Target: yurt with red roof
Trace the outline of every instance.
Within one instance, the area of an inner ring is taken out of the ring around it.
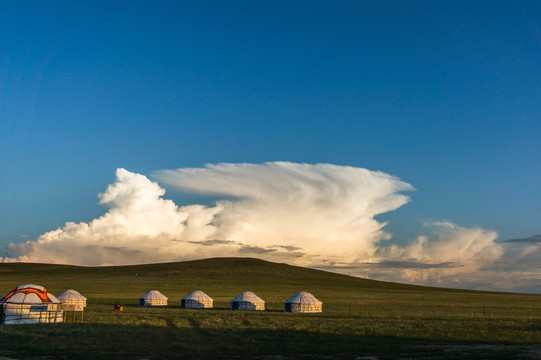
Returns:
[[[0,298],[0,323],[7,324],[23,324],[46,323],[57,323],[63,321],[62,312],[57,309],[61,303],[54,295],[49,293],[43,286],[31,284],[25,284],[17,287]]]

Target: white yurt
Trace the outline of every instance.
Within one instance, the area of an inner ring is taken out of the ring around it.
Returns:
[[[213,299],[203,292],[204,291],[196,290],[185,296],[181,301],[181,308],[195,308],[199,309],[208,308],[213,308]]]
[[[77,311],[81,311],[85,306],[86,308],[86,303],[87,299],[77,291],[76,290],[68,289],[59,294],[57,297],[62,303],[64,305],[74,305]]]
[[[310,293],[305,291],[301,291],[285,301],[285,305],[284,312],[314,313],[322,312],[322,302],[317,299]]]
[[[49,293],[43,286],[32,284],[25,284],[17,287],[0,298],[0,322],[4,324],[24,324],[47,323],[58,323],[63,321],[63,312],[57,309],[61,303],[55,296]]]
[[[252,292],[248,291],[247,292],[243,292],[230,301],[230,306],[231,310],[265,310],[265,301],[260,298]]]
[[[165,296],[160,292],[156,290],[152,290],[142,295],[139,299],[139,304],[143,306],[166,306],[167,304],[168,298]]]

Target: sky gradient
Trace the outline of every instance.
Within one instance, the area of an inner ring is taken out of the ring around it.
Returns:
[[[297,240],[246,239],[231,219],[250,213],[242,220],[258,228],[267,200],[285,194],[305,200],[316,217],[326,215],[328,233],[358,235],[356,246],[342,245],[345,253],[352,249],[365,255],[333,262],[306,260],[298,263],[313,266],[377,278],[448,286],[541,292],[540,268],[541,228],[541,4],[536,1],[462,1],[447,3],[428,1],[293,1],[95,2],[84,4],[60,1],[50,5],[31,1],[4,5],[0,18],[0,258],[10,259],[62,250],[61,242],[53,250],[40,247],[52,230],[63,229],[60,241],[84,241],[66,230],[66,222],[91,224],[94,219],[132,209],[129,204],[115,198],[105,202],[96,195],[108,193],[108,184],[124,189],[149,189],[152,196],[133,197],[155,204],[156,214],[174,204],[180,222],[189,211],[183,207],[195,204],[216,216],[212,236],[237,234],[238,238],[200,238],[181,241],[232,241],[236,252],[244,246],[261,247],[273,260],[298,261],[271,249],[272,245],[302,247],[306,256],[326,252],[318,247],[311,248],[311,237],[291,228]],[[335,196],[311,197],[299,189],[335,189],[378,208],[372,212],[337,201]],[[382,229],[364,232],[339,222],[321,203]],[[221,254],[209,244],[202,251],[178,255],[178,259]],[[475,256],[461,264],[461,249],[472,249],[468,244],[479,246]],[[250,180],[243,191],[231,192],[240,173]],[[519,284],[512,277],[506,285],[495,280],[509,273],[530,280]],[[287,185],[278,192],[262,185],[267,178]],[[131,251],[141,251],[141,239],[124,244]],[[95,244],[101,251],[94,256],[108,257],[101,236]],[[407,199],[399,204],[388,205],[386,196]],[[261,193],[262,202],[248,204],[253,192]],[[229,187],[215,192],[211,179]],[[346,180],[359,174],[370,174],[355,183]],[[201,188],[186,185],[188,173]],[[230,201],[223,211],[214,201]],[[397,188],[384,186],[390,175]],[[125,234],[113,232],[111,243]],[[381,198],[360,190],[373,189]],[[449,269],[468,269],[459,275]],[[172,233],[182,231],[170,224]],[[272,202],[276,212],[284,210]],[[285,220],[277,217],[274,226]]]

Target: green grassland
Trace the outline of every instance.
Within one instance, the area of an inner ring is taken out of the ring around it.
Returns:
[[[470,291],[413,286],[362,279],[333,273],[252,259],[221,258],[177,263],[108,267],[82,267],[40,264],[0,264],[0,292],[4,293],[23,283],[43,284],[53,295],[67,289],[76,289],[89,299],[84,314],[84,322],[44,325],[0,325],[0,357],[17,358],[77,359],[114,358],[138,359],[203,358],[236,358],[287,359],[291,358],[400,359],[541,359],[541,295]],[[323,302],[323,314],[292,314],[283,312],[283,301],[301,290],[309,291]],[[266,312],[229,311],[229,301],[242,291],[252,291],[266,301]],[[180,309],[180,298],[199,288],[214,298],[214,310]],[[169,298],[169,307],[151,308],[138,306],[138,297],[151,289],[159,290]],[[124,312],[114,312],[114,303],[124,304]]]

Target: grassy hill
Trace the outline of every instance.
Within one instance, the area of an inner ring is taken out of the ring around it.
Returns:
[[[184,262],[130,266],[96,267],[18,263],[0,264],[0,291],[6,292],[23,283],[43,284],[53,295],[69,288],[77,290],[87,297],[89,305],[85,312],[85,322],[50,325],[0,326],[0,356],[14,357],[49,356],[75,358],[247,358],[260,356],[294,358],[316,358],[321,357],[350,358],[356,357],[445,359],[468,358],[506,359],[521,356],[539,359],[541,351],[541,296],[535,295],[443,289],[399,284],[362,279],[328,272],[246,258],[218,258]],[[287,314],[282,312],[284,300],[300,290],[309,291],[324,303],[322,314]],[[242,291],[254,292],[266,301],[266,312],[235,312],[227,310],[231,299]],[[215,309],[199,311],[179,308],[181,298],[195,289],[202,290],[214,298]],[[139,296],[151,289],[159,290],[169,298],[169,306],[165,308],[144,308],[137,305]],[[125,305],[124,313],[114,312],[112,305],[119,302]]]
[[[419,287],[369,280],[328,272],[249,258],[215,258],[210,259],[182,262],[127,266],[96,267],[85,267],[62,265],[15,263],[9,264],[0,264],[0,288],[7,291],[22,283],[42,283],[51,293],[59,293],[67,287],[74,287],[93,301],[110,301],[114,299],[120,299],[125,302],[134,302],[142,294],[151,289],[157,289],[179,303],[180,298],[195,289],[201,289],[212,295],[219,302],[222,296],[226,304],[235,295],[247,289],[265,295],[271,301],[275,300],[281,303],[290,295],[304,289],[316,292],[322,292],[321,296],[335,297],[335,292],[347,292],[349,296],[366,294],[372,291],[418,290]],[[356,294],[349,289],[365,289],[365,292]]]

